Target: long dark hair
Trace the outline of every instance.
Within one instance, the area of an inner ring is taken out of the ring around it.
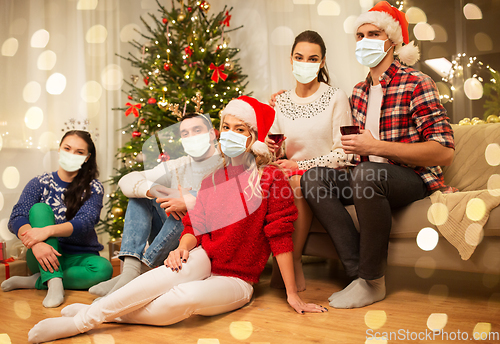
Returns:
[[[303,42],[311,43],[319,45],[321,49],[322,59],[326,56],[326,46],[321,36],[317,32],[309,30],[306,30],[298,35],[295,39],[292,48],[291,52],[292,56],[295,48],[298,43]],[[329,85],[330,77],[326,65],[326,60],[324,66],[320,70],[318,74],[318,81],[323,82]]]
[[[67,188],[64,194],[65,198],[65,203],[67,208],[66,213],[66,217],[69,222],[76,214],[85,201],[89,199],[91,195],[91,182],[98,177],[99,173],[96,161],[96,149],[89,132],[80,130],[72,130],[65,133],[61,140],[61,145],[67,136],[75,135],[83,139],[87,144],[90,157],[83,165]]]

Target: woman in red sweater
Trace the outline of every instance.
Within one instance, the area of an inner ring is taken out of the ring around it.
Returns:
[[[90,305],[74,304],[65,307],[61,312],[63,317],[46,319],[36,324],[29,333],[29,341],[37,343],[72,336],[86,332],[105,322],[135,323],[162,326],[174,324],[194,314],[209,316],[228,312],[242,307],[250,302],[253,292],[253,284],[257,283],[271,252],[277,259],[287,291],[287,301],[298,313],[311,312],[323,312],[327,309],[318,305],[303,302],[298,295],[295,283],[292,254],[293,248],[292,236],[293,222],[297,217],[297,210],[294,204],[292,191],[285,176],[278,167],[270,165],[270,155],[264,140],[274,120],[274,109],[249,97],[243,96],[230,102],[222,112],[220,146],[225,163],[211,175],[204,179],[194,207],[183,219],[185,228],[180,240],[179,247],[170,253],[163,266],[152,270],[138,277],[123,287]]]

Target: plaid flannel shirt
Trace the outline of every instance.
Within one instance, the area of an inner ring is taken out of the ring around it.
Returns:
[[[409,143],[429,141],[436,141],[447,147],[454,148],[453,131],[448,121],[446,111],[440,102],[436,86],[432,79],[428,76],[411,68],[401,65],[396,59],[386,72],[379,78],[383,91],[383,99],[381,108],[380,127],[380,140]],[[354,87],[352,96],[350,100],[354,122],[363,130],[365,126],[368,99],[371,82],[371,78],[369,74],[367,79]],[[427,187],[431,191],[446,188],[440,166],[424,167],[406,165],[390,160],[390,163],[411,168],[420,175]],[[355,156],[356,162],[368,161],[368,157]]]

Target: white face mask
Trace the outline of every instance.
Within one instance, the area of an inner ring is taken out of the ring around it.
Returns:
[[[188,137],[181,138],[181,142],[185,152],[192,157],[196,157],[195,158],[203,156],[208,150],[210,147],[210,133],[208,132],[206,133]]]
[[[68,172],[74,172],[80,169],[87,157],[88,156],[82,155],[72,154],[63,150],[59,151],[59,164],[61,168]]]
[[[303,84],[307,84],[314,80],[317,76],[320,68],[321,63],[315,63],[301,62],[293,60],[293,70],[292,72],[298,82]]]
[[[390,48],[386,51],[384,51],[384,45],[387,40],[382,41],[382,40],[364,38],[356,43],[356,49],[355,54],[358,62],[365,66],[372,68],[376,66],[383,60]]]
[[[228,131],[224,132],[221,132],[219,141],[221,145],[221,149],[224,154],[229,157],[233,158],[238,156],[242,154],[246,151],[246,144],[248,137],[244,135],[236,133],[232,131]]]

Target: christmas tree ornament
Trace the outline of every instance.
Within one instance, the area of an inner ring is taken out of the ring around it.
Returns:
[[[163,18],[162,20],[163,24],[167,24],[168,23],[168,19],[167,18]]]
[[[133,131],[132,133],[132,137],[135,138],[137,138],[141,136],[141,132],[137,131]]]
[[[154,98],[149,98],[147,102],[149,103],[147,104],[154,104],[158,101]]]
[[[227,47],[229,45],[231,41],[230,37],[226,36],[223,41],[223,45],[224,43]]]
[[[130,106],[129,107],[125,112],[126,117],[132,113],[135,117],[139,117],[139,109],[141,109],[142,105],[139,103],[135,104],[135,105],[128,102],[127,101],[126,106]]]
[[[500,121],[500,117],[496,115],[489,115],[487,118],[487,123],[499,123]]]
[[[200,3],[199,7],[201,11],[205,14],[207,14],[210,8],[210,4],[206,1],[204,0]]]
[[[209,68],[214,71],[212,75],[211,80],[217,83],[219,82],[219,79],[226,80],[228,76],[227,74],[223,73],[224,69],[224,65],[223,64],[219,66],[215,66],[212,62]]]
[[[162,101],[158,101],[157,104],[160,109],[165,112],[168,110],[169,103],[167,102],[169,101],[163,100]]]
[[[132,95],[128,95],[128,99],[131,100],[133,99]]]
[[[189,46],[184,49],[184,50],[187,56],[188,55],[190,57],[191,57],[193,53],[193,49]]]
[[[234,67],[234,63],[231,61],[226,61],[225,65],[224,63],[225,70],[227,70],[232,71]]]
[[[124,214],[124,210],[120,206],[116,206],[111,209],[111,214],[112,214],[116,217],[122,217]]]
[[[130,77],[132,81],[133,84],[135,85],[137,82],[139,78],[139,76],[137,75],[131,75]]]
[[[229,27],[230,25],[230,20],[232,16],[230,14],[229,16],[229,11],[226,11],[224,20],[220,22],[220,26],[221,25]]]
[[[141,152],[137,154],[135,160],[139,163],[145,162],[144,161],[145,159],[145,155]]]
[[[143,80],[146,86],[149,84],[149,76],[145,76]]]
[[[177,20],[180,22],[184,21],[186,17],[184,13],[179,13],[178,17],[177,15]]]
[[[167,153],[163,152],[161,153],[160,153],[158,157],[158,161],[165,162],[169,160],[170,160],[170,157]]]
[[[189,6],[190,7],[187,7],[188,12],[192,12],[193,8]]]
[[[196,92],[196,95],[190,99],[196,104],[195,108],[195,112],[198,113],[202,114],[204,112],[201,106],[205,103],[202,100],[203,98],[201,94],[201,92]]]
[[[158,77],[160,74],[160,70],[157,68],[156,67],[153,71],[153,75],[156,77]]]
[[[167,63],[164,63],[164,70],[168,72],[169,71],[170,71],[171,64]]]

